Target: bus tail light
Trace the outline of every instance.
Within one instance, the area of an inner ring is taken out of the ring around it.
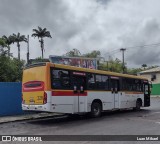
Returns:
[[[22,104],[24,104],[23,96],[23,92],[22,95]]]
[[[47,94],[48,93],[44,92],[43,104],[46,104],[47,102]]]

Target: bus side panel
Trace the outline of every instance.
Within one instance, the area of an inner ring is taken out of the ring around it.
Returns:
[[[87,107],[87,97],[89,96],[79,96],[79,110],[77,110],[81,113],[88,112]]]
[[[52,103],[51,101],[52,105],[52,109],[51,107],[52,111],[52,112],[67,113],[74,113],[74,108],[75,110],[74,105],[74,98],[75,100],[76,96],[53,96],[52,94],[52,100],[51,98]]]
[[[134,92],[122,92],[122,95],[120,95],[121,99],[120,97],[121,101],[120,102],[120,107],[121,109],[126,108],[131,108],[136,107],[136,102],[139,97],[142,101],[142,107],[144,103],[144,98],[143,94],[138,93]]]
[[[105,110],[112,110],[114,107],[114,102],[113,104],[114,98],[111,93],[112,92],[106,91],[90,91],[89,90],[88,95],[87,99],[88,103],[87,109],[89,109],[86,111],[90,112],[91,110],[91,105],[93,101],[97,99],[101,100],[103,107],[102,105],[104,111]]]
[[[125,94],[125,92],[121,92],[120,99],[120,107],[121,109],[126,108],[132,107],[135,105],[135,101],[133,96],[132,98],[132,94]]]
[[[67,95],[61,94],[63,95],[58,95],[58,96],[52,92],[52,100],[51,98],[52,104],[52,108],[53,112],[66,113],[72,113],[70,114],[78,113],[82,113],[87,112],[87,96],[78,96],[77,94],[75,95],[76,94]],[[73,93],[73,91],[70,92]]]

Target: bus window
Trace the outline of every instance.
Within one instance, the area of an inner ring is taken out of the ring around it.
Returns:
[[[123,90],[132,91],[137,91],[142,92],[143,90],[142,85],[143,87],[142,82],[142,81],[137,79],[123,78],[122,81],[122,88]]]
[[[94,74],[88,74],[88,88],[90,89],[94,89],[96,86]]]
[[[110,82],[110,90],[113,91],[119,91],[120,89],[120,84],[118,79],[111,79]]]
[[[83,90],[86,90],[86,77],[80,76],[73,76],[72,79],[72,88],[73,90],[75,85],[77,88],[77,90],[80,90],[81,85],[83,88]]]
[[[96,89],[103,90],[108,90],[108,77],[104,75],[96,75]]]
[[[70,76],[69,71],[63,70],[53,69],[52,72],[52,79],[51,80],[52,84],[52,88],[57,89],[70,89],[71,87]]]
[[[144,91],[147,96],[149,93],[149,86],[150,85],[146,84],[144,86]]]
[[[122,89],[128,91],[133,91],[134,86],[133,85],[133,80],[128,78],[123,78],[122,81]]]

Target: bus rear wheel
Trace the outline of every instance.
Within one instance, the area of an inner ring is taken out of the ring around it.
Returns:
[[[135,106],[134,110],[139,111],[141,107],[141,102],[142,101],[138,100],[136,102],[136,108]]]
[[[91,116],[94,117],[100,117],[102,112],[102,108],[101,104],[97,102],[93,102],[91,106]]]

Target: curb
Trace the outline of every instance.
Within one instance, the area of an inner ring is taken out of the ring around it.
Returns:
[[[151,95],[151,98],[160,98],[160,95]]]
[[[49,118],[53,117],[54,118],[61,116],[64,116],[64,114],[52,113],[42,113],[38,114],[32,114],[24,115],[16,116],[12,116],[0,117],[0,124],[8,123],[13,122],[21,121],[32,120]]]

